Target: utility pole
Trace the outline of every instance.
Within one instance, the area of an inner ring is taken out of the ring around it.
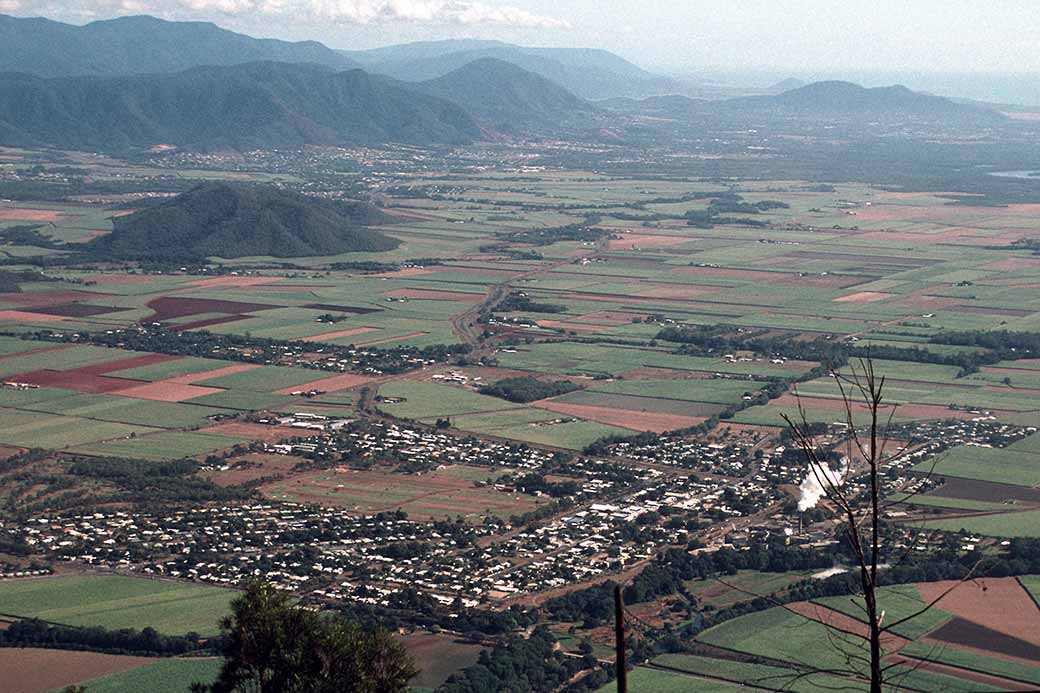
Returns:
[[[628,689],[627,685],[626,650],[622,593],[621,585],[615,584],[614,591],[615,629],[616,651],[615,665],[617,680],[617,693],[627,693]]]

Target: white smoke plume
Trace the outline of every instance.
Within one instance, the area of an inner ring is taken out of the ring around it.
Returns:
[[[323,22],[365,24],[401,22],[430,24],[489,25],[519,28],[570,29],[572,25],[566,20],[534,13],[518,7],[476,0],[0,0],[0,12],[36,13],[61,18],[98,18],[127,13],[145,13],[172,19],[218,19],[222,16],[246,19],[279,18],[302,23],[319,23]]]
[[[840,486],[844,479],[849,467],[845,466],[838,470],[832,470],[824,465],[812,465],[799,487],[798,511],[803,512],[815,507],[821,498],[826,495],[826,487],[833,485]]]

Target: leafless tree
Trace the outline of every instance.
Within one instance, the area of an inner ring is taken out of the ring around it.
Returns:
[[[871,693],[881,693],[883,687],[890,688],[898,674],[886,676],[896,664],[883,664],[884,640],[895,635],[895,629],[929,611],[960,583],[955,583],[937,597],[910,614],[886,623],[879,602],[879,563],[882,551],[882,519],[884,504],[882,493],[882,469],[895,407],[886,405],[884,399],[885,378],[876,372],[873,361],[868,358],[832,374],[838,387],[844,407],[846,463],[841,470],[832,470],[815,437],[800,399],[798,419],[782,415],[791,431],[793,439],[805,458],[811,474],[823,492],[823,496],[837,513],[852,557],[861,597],[864,620],[868,629],[865,653],[863,639],[826,622],[829,644],[843,654],[848,671],[824,670],[809,665],[806,671],[869,679]]]

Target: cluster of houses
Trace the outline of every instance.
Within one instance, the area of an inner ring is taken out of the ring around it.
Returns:
[[[826,546],[835,540],[826,523],[803,529],[796,513],[784,510],[784,485],[797,485],[805,477],[805,466],[794,463],[783,445],[771,445],[753,430],[741,430],[723,438],[664,438],[655,444],[618,443],[609,458],[571,457],[529,446],[451,435],[436,430],[374,420],[328,422],[291,415],[271,422],[304,428],[315,425],[320,435],[303,442],[272,445],[271,451],[301,454],[333,464],[389,461],[419,472],[455,463],[507,469],[512,473],[493,483],[515,493],[520,479],[534,473],[553,483],[571,478],[579,488],[539,521],[515,525],[494,516],[470,524],[460,520],[416,521],[399,511],[364,516],[345,509],[277,502],[249,503],[144,513],[109,508],[87,513],[38,517],[0,530],[16,535],[40,558],[74,561],[126,572],[232,586],[251,576],[264,576],[282,588],[319,600],[348,600],[389,606],[396,595],[415,590],[449,608],[507,604],[516,597],[602,578],[649,559],[665,548],[690,546],[692,550],[712,550],[724,546],[742,548],[777,538],[806,546]],[[1005,445],[1037,430],[980,420],[917,424],[897,432],[906,445],[890,452],[885,483],[891,493],[914,487],[913,466],[947,446],[958,445]],[[940,538],[915,534],[908,528],[898,542],[916,552],[935,549]],[[839,444],[842,432],[835,429],[820,438],[826,445]],[[965,552],[976,550],[978,538],[959,539]]]
[[[357,420],[336,428],[334,432],[302,442],[270,445],[268,451],[283,454],[300,454],[312,459],[343,460],[345,455],[351,461],[381,460],[408,461],[417,463],[417,468],[424,468],[431,471],[442,465],[462,464],[493,467],[506,467],[532,471],[541,469],[553,459],[553,453],[523,444],[513,444],[470,437],[460,437],[432,430],[415,428],[406,425],[372,420]]]

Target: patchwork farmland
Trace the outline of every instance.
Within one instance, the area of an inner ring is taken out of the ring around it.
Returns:
[[[1036,538],[1040,538],[1040,352],[1033,338],[1040,324],[1040,263],[1028,242],[1040,235],[1036,203],[998,204],[952,193],[892,191],[860,183],[769,179],[758,173],[726,179],[611,172],[591,154],[581,169],[529,166],[504,142],[495,153],[510,163],[490,172],[483,157],[415,162],[410,156],[366,168],[365,188],[389,217],[378,229],[401,243],[387,252],[299,258],[245,257],[171,266],[73,261],[74,245],[105,235],[139,198],[0,204],[0,248],[13,275],[0,288],[0,618],[23,634],[151,628],[201,656],[128,657],[77,652],[54,678],[5,659],[0,668],[38,688],[82,684],[90,691],[178,688],[214,678],[221,662],[207,644],[244,580],[261,574],[307,606],[340,610],[397,627],[424,670],[415,687],[449,689],[451,676],[494,655],[494,644],[537,641],[546,625],[560,642],[544,659],[583,672],[574,683],[600,690],[612,660],[609,581],[624,583],[632,625],[659,649],[636,647],[630,686],[650,690],[861,689],[858,676],[805,669],[841,661],[820,649],[829,623],[860,649],[864,624],[849,587],[838,516],[826,499],[804,508],[807,468],[783,418],[805,419],[831,462],[859,479],[863,461],[849,450],[843,389],[867,357],[885,379],[884,542],[902,551],[883,601],[888,618],[898,620],[936,597],[954,571],[979,563],[980,580],[898,627],[886,643],[886,660],[906,691],[1029,690],[1037,686]],[[96,162],[93,174],[157,192],[169,169]],[[287,153],[270,177],[319,196],[328,180]],[[28,246],[2,230],[30,223],[53,247]],[[742,205],[723,223],[698,225],[699,214],[720,203]],[[756,594],[791,602],[782,608]]]

